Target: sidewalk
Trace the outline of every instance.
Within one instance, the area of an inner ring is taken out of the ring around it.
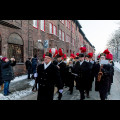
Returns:
[[[17,77],[12,81],[11,82],[9,88],[9,89],[11,93],[10,95],[6,96],[3,95],[3,91],[0,91],[0,100],[15,100],[27,95],[31,94],[32,92],[32,87],[34,83],[34,80],[30,79],[27,79],[27,75],[22,75],[24,76]]]

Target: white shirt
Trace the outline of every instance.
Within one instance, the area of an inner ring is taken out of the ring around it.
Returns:
[[[82,65],[82,63],[85,61],[81,61],[83,62],[80,62],[80,65]]]
[[[46,65],[45,61],[44,64],[44,69],[46,69],[51,63],[51,61]]]

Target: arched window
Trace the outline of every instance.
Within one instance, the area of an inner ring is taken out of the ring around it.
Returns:
[[[2,45],[1,47],[2,41],[1,35],[0,37],[0,56],[2,53],[1,49],[2,51]]]
[[[14,57],[15,58],[17,63],[23,63],[24,62],[23,55],[23,40],[22,39],[18,34],[14,33],[10,35],[8,39],[8,58]]]

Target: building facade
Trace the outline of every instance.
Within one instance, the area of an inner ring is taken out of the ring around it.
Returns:
[[[62,48],[64,54],[65,53],[68,57],[72,53],[76,54],[78,51],[80,54],[80,47],[82,46],[86,46],[87,48],[87,52],[85,53],[91,52],[95,53],[95,49],[94,47],[89,41],[86,37],[84,33],[81,29],[82,27],[78,21],[76,20],[0,20],[0,55],[8,57],[8,58],[15,57],[17,64],[14,68],[15,74],[17,76],[26,73],[25,62],[28,57],[33,57],[36,53],[37,55],[39,60],[43,59],[42,57],[45,52],[48,51],[49,51],[50,48],[55,48],[57,49]],[[44,41],[47,40],[48,40],[48,47],[46,50],[44,47]]]

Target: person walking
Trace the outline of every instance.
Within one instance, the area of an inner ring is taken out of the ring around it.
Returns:
[[[2,91],[4,87],[4,81],[2,79],[2,75],[1,68],[3,60],[2,62],[3,55],[2,57],[0,54],[0,87],[1,89],[0,90]]]
[[[59,93],[58,100],[61,100],[62,96],[63,88],[61,79],[59,70],[58,70],[57,66],[55,66],[52,62],[52,54],[48,52],[45,54],[44,63],[39,65],[37,68],[37,75],[38,75],[36,79],[37,82],[39,87],[38,86],[38,91],[37,100],[40,101],[52,101],[54,96],[54,90],[55,86],[57,86]]]
[[[28,74],[28,79],[30,79],[30,74],[32,74],[32,67],[31,58],[28,58],[25,63]]]
[[[14,78],[13,66],[17,65],[16,64],[16,62],[14,58],[11,58],[10,61],[7,57],[3,57],[2,60],[3,62],[1,67],[2,75],[2,79],[4,82],[4,96],[6,96],[10,94],[12,92],[9,91],[9,87],[11,80],[15,79]]]
[[[76,79],[76,89],[79,90],[80,94],[80,100],[84,100],[85,98],[84,91],[85,93],[86,83],[86,77],[88,73],[89,67],[88,69],[88,64],[84,59],[84,55],[85,54],[81,53],[79,55],[79,61],[77,62],[76,63],[73,69],[74,72],[74,73],[78,75],[78,77],[76,77],[75,81]]]
[[[102,100],[106,100],[107,98],[109,87],[110,77],[111,73],[111,69],[110,64],[105,64],[101,63],[102,60],[106,60],[105,54],[102,53],[100,56],[100,69],[98,74],[98,78],[100,75],[101,79],[99,79],[99,89],[100,99]]]
[[[66,68],[67,72],[66,76],[68,77],[66,77],[67,81],[66,79],[67,83],[66,81],[68,87],[69,87],[70,94],[72,94],[73,93],[74,81],[75,76],[73,74],[73,62],[74,61],[70,60],[66,67],[68,68]]]

